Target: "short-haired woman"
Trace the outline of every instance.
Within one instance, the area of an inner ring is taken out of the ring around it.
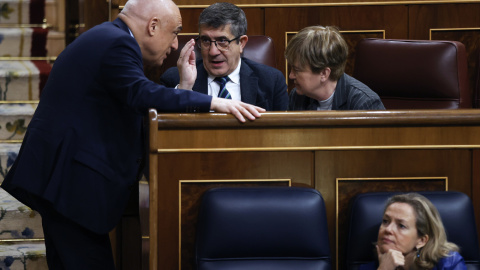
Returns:
[[[385,109],[378,95],[367,86],[354,78],[344,73],[346,63],[348,54],[348,46],[337,28],[329,26],[325,27],[321,26],[311,26],[303,29],[294,36],[289,42],[285,52],[285,56],[291,68],[289,78],[294,80],[295,86],[290,93],[289,110],[383,110]]]

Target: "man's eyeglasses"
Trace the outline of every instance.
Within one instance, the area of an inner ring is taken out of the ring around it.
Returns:
[[[235,38],[230,40],[222,38],[223,39],[215,40],[211,40],[207,38],[203,37],[197,37],[196,40],[197,45],[200,49],[204,50],[208,50],[210,49],[211,43],[215,43],[216,46],[218,50],[223,51],[227,51],[229,50],[229,46],[231,42],[236,40],[240,38],[242,36],[239,36]]]

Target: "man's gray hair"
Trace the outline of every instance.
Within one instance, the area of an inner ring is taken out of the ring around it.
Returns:
[[[247,20],[244,11],[240,8],[233,4],[221,2],[222,3],[216,3],[211,5],[202,11],[199,18],[199,27],[209,27],[217,29],[230,24],[231,26],[231,33],[236,37],[246,35],[247,29]]]

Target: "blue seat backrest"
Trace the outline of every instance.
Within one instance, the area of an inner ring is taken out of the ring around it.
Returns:
[[[330,252],[325,208],[323,199],[318,191],[308,188],[277,187],[253,188],[218,188],[207,191],[203,196],[198,218],[196,249],[196,259],[197,269],[205,270],[224,269],[243,269],[256,270],[273,269],[277,270],[292,269],[314,269],[318,270],[331,269]]]

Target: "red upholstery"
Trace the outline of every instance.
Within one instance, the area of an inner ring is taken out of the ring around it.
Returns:
[[[472,99],[468,84],[466,49],[462,43],[453,41],[402,40],[365,39],[358,43],[356,50],[356,58],[353,76],[378,93],[387,109],[447,109],[472,108]]]
[[[274,46],[273,41],[270,37],[266,36],[248,36],[248,41],[244,49],[243,56],[247,58],[256,62],[264,64],[276,68],[276,64]],[[177,61],[181,50],[188,41],[192,38],[196,38],[198,35],[179,35],[178,38],[179,45],[178,46],[178,50],[171,53],[164,62],[162,68],[162,72],[171,67],[176,66]],[[196,58],[201,59],[200,49],[195,46]]]

